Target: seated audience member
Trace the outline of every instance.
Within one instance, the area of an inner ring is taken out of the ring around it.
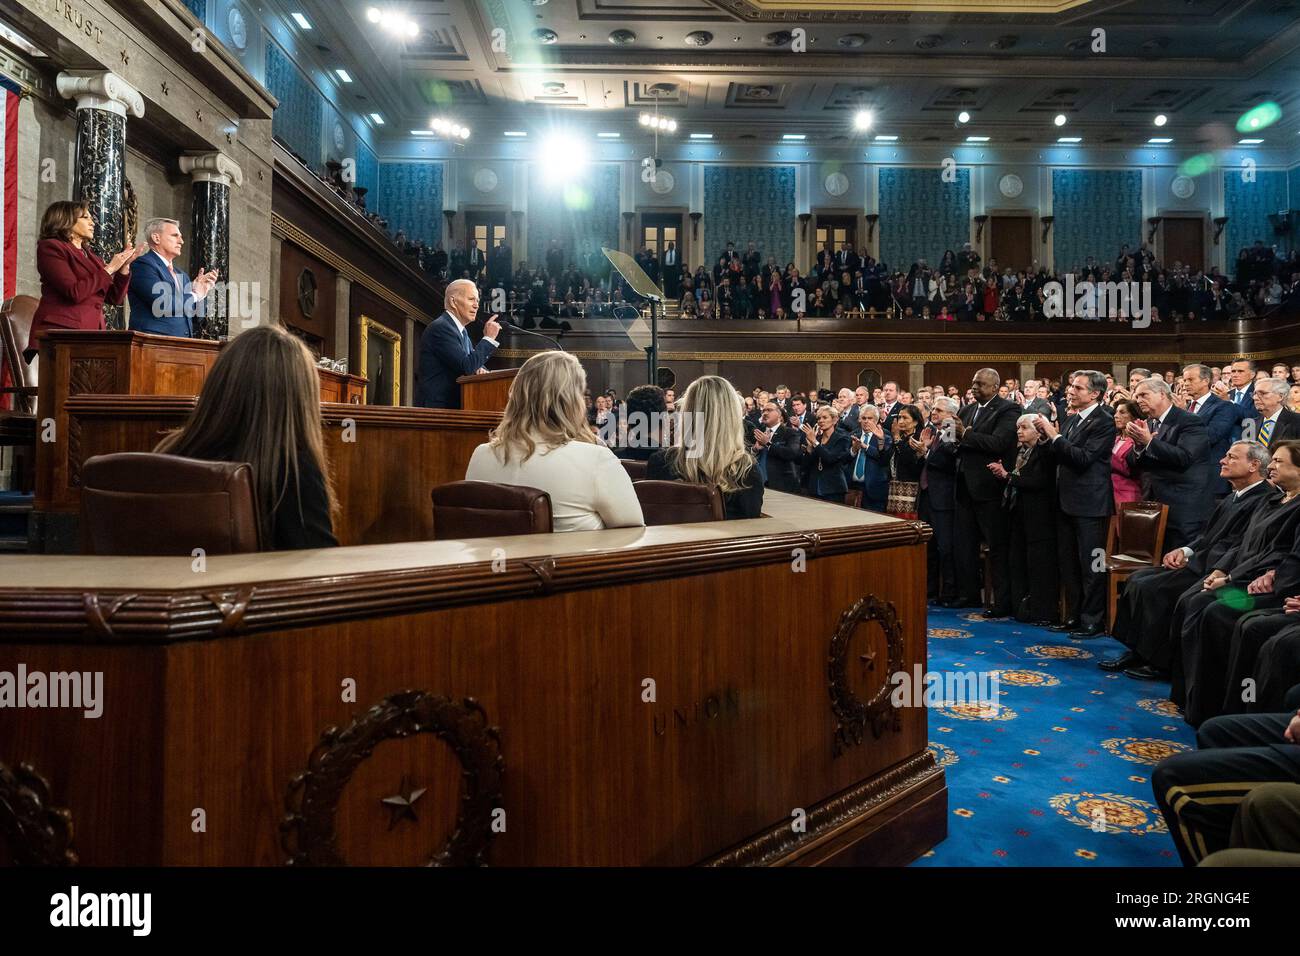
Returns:
[[[839,415],[830,404],[820,406],[816,413],[816,426],[804,425],[802,430],[804,438],[802,448],[803,488],[808,495],[827,501],[844,502],[848,488],[843,466],[853,457],[850,433],[837,427]]]
[[[1129,471],[1140,478],[1144,499],[1163,503],[1169,508],[1164,543],[1169,548],[1182,547],[1198,535],[1213,504],[1213,496],[1207,488],[1205,463],[1209,445],[1205,423],[1197,416],[1172,404],[1172,391],[1163,378],[1154,376],[1137,384],[1133,396],[1145,417],[1129,424],[1125,430],[1136,446],[1125,456]]]
[[[894,416],[891,428],[892,443],[888,453],[888,463],[890,482],[886,512],[894,516],[911,520],[917,517],[920,475],[924,464],[924,447],[921,437],[921,430],[924,424],[922,413],[914,404],[902,404]]]
[[[1287,711],[1279,713],[1223,716],[1213,718],[1200,727],[1197,734],[1198,750],[1167,757],[1156,765],[1151,777],[1153,791],[1183,864],[1195,866],[1211,854],[1229,847],[1242,802],[1259,789],[1273,783],[1300,784],[1300,687],[1290,692]],[[1292,841],[1296,840],[1296,822],[1294,818],[1286,822]],[[1284,847],[1292,853],[1300,849],[1300,844],[1293,842]]]
[[[1016,428],[1018,443],[1013,469],[1009,472],[1000,461],[993,461],[986,466],[997,479],[1006,483],[1003,500],[1010,517],[1009,574],[1012,614],[1019,621],[1045,626],[1054,623],[1058,615],[1059,581],[1057,570],[1055,464],[1035,425],[1038,414],[1023,414],[1017,419]]]
[[[94,238],[96,225],[86,204],[71,202],[55,202],[46,209],[42,219],[36,253],[36,262],[41,284],[41,297],[34,316],[24,357],[29,364],[37,353],[41,337],[50,329],[101,330],[105,328],[104,305],[122,305],[130,282],[132,263],[149,250],[145,244],[118,252],[107,265],[90,248],[89,242]]]
[[[779,399],[764,403],[761,427],[750,429],[753,445],[751,450],[766,488],[787,493],[797,494],[800,488],[800,469],[802,436],[798,428],[784,421]]]
[[[687,388],[678,406],[683,415],[689,418],[689,427],[681,427],[682,438],[673,447],[656,452],[648,461],[647,478],[651,480],[673,480],[715,485],[722,491],[726,519],[760,518],[763,495],[763,478],[747,446],[740,399],[731,384],[719,376],[701,376]],[[768,400],[764,408],[775,407]]]
[[[928,599],[940,603],[953,601],[956,597],[956,576],[954,558],[954,520],[957,462],[955,429],[946,423],[956,417],[958,409],[957,400],[942,396],[937,388],[929,423],[922,433],[921,439],[925,448],[925,462],[919,481],[918,516],[932,526],[933,533],[927,548]]]
[[[156,218],[145,224],[145,236],[149,250],[133,267],[128,294],[130,303],[130,330],[179,337],[194,337],[198,332],[204,312],[204,301],[218,277],[218,270],[203,271],[193,279],[172,265],[183,249],[184,241],[178,223],[172,219]]]
[[[248,462],[252,467],[264,548],[271,551],[337,546],[330,513],[336,508],[323,447],[318,371],[305,343],[281,326],[259,326],[242,333],[224,345],[204,382],[192,415],[182,428],[166,436],[155,448],[156,452],[209,461]]]
[[[861,406],[858,417],[859,428],[851,436],[852,459],[848,465],[849,503],[871,510],[883,513],[886,507],[889,488],[889,453],[893,444],[893,436],[885,434],[880,422],[879,411],[871,404]]]
[[[1170,623],[1179,596],[1200,583],[1214,566],[1239,544],[1259,505],[1280,499],[1281,493],[1265,479],[1270,456],[1264,447],[1254,442],[1237,442],[1230,446],[1221,462],[1219,476],[1229,484],[1233,492],[1221,500],[1199,538],[1185,546],[1168,550],[1159,568],[1143,568],[1129,576],[1119,600],[1112,635],[1129,649],[1121,657],[1102,660],[1098,665],[1106,671],[1134,671],[1137,678],[1167,674],[1171,668],[1171,654],[1175,641],[1171,638]]]
[[[1261,504],[1237,547],[1223,556],[1199,586],[1194,585],[1179,598],[1170,628],[1175,643],[1170,697],[1183,711],[1186,720],[1195,727],[1217,712],[1223,697],[1224,668],[1219,652],[1238,621],[1247,611],[1284,606],[1284,596],[1300,593],[1300,554],[1296,554],[1295,543],[1300,523],[1300,442],[1283,442],[1273,453],[1269,469],[1269,480],[1284,493],[1282,499]]]
[[[1115,507],[1115,513],[1118,514],[1122,503],[1142,500],[1142,493],[1140,481],[1132,475],[1128,461],[1128,456],[1134,449],[1134,442],[1127,432],[1127,426],[1143,416],[1137,403],[1131,399],[1118,399],[1114,404],[1115,439],[1111,454],[1111,476]]]
[[[642,526],[645,521],[629,475],[611,450],[598,444],[586,421],[583,400],[586,377],[579,360],[567,352],[549,351],[531,356],[520,369],[512,385],[500,425],[491,432],[490,441],[475,448],[465,479],[531,487],[546,491],[551,497],[554,532]]]
[[[642,385],[631,390],[622,406],[623,413],[618,420],[618,443],[612,447],[618,459],[647,461],[656,450],[664,446],[663,426],[667,418],[667,404],[664,390],[654,385]]]

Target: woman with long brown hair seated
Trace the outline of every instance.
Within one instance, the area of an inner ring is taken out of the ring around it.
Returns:
[[[323,445],[318,372],[306,345],[280,326],[260,326],[239,334],[224,346],[204,382],[195,408],[186,424],[160,441],[155,452],[211,461],[246,462],[252,466],[258,503],[263,547],[267,550],[305,549],[337,546],[330,517],[335,507]]]
[[[147,244],[127,248],[115,255],[109,263],[104,263],[88,245],[95,235],[95,223],[86,204],[61,201],[50,205],[43,215],[37,247],[37,267],[41,282],[41,298],[34,318],[24,356],[29,363],[38,351],[40,338],[50,329],[103,330],[105,326],[103,305],[122,305],[130,283],[130,264],[150,250]]]

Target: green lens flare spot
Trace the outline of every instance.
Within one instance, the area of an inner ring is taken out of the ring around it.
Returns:
[[[1217,600],[1224,605],[1236,611],[1244,612],[1253,609],[1256,599],[1244,589],[1239,587],[1222,587]]]
[[[1270,101],[1262,103],[1248,111],[1239,118],[1236,127],[1239,133],[1252,133],[1263,129],[1278,121],[1282,115],[1282,109],[1277,103]]]
[[[580,186],[571,185],[565,187],[563,195],[564,204],[567,209],[575,211],[583,211],[591,209],[593,205],[592,196],[587,190]]]
[[[1213,170],[1216,164],[1215,158],[1212,153],[1201,153],[1188,158],[1178,168],[1179,174],[1190,177],[1197,177]]]

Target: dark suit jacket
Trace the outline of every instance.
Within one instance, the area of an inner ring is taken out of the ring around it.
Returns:
[[[174,283],[163,259],[155,252],[151,251],[132,264],[128,294],[130,305],[130,330],[179,337],[193,337],[196,330],[195,318],[202,315],[203,301],[190,298],[191,284],[189,275],[173,266],[177,276]]]
[[[1240,413],[1237,407],[1209,392],[1195,414],[1204,421],[1207,431],[1208,450],[1207,487],[1213,494],[1222,495],[1231,490],[1228,480],[1218,477],[1219,463],[1238,434],[1240,422]]]
[[[873,434],[865,433],[859,429],[850,437],[857,437],[863,444],[863,448],[856,454],[852,454],[852,446],[850,442],[850,457],[845,466],[846,481],[851,489],[863,491],[863,498],[878,501],[887,498],[890,479],[888,461],[893,445],[892,436],[886,431],[883,436],[883,441],[878,441]],[[859,457],[863,465],[863,480],[859,481],[854,480]]]
[[[1228,572],[1233,584],[1245,587],[1255,578],[1271,569],[1278,569],[1278,577],[1284,577],[1281,565],[1287,558],[1288,570],[1287,579],[1295,577],[1294,569],[1300,566],[1300,557],[1294,554],[1297,527],[1300,522],[1300,498],[1284,503],[1279,497],[1261,503],[1255,510],[1239,544],[1221,557],[1215,564],[1215,568]],[[1295,590],[1280,591],[1275,579],[1275,592],[1290,595]]]
[[[1300,414],[1291,411],[1284,407],[1280,410],[1278,419],[1270,436],[1268,447],[1271,453],[1279,442],[1300,438]],[[1257,412],[1252,418],[1254,425],[1254,435],[1258,436],[1264,422],[1264,417]]]
[[[810,495],[827,497],[846,494],[848,488],[843,466],[851,457],[851,441],[849,433],[839,428],[833,428],[825,445],[820,443],[810,448],[806,440],[802,446],[803,486]]]
[[[979,414],[972,428],[979,404],[973,403],[962,408],[959,417],[966,429],[958,443],[959,487],[963,484],[974,501],[993,501],[1002,498],[1003,484],[988,471],[987,465],[998,460],[1009,470],[1013,467],[1017,443],[1015,422],[1021,413],[1020,406],[1008,400],[995,396]]]
[[[1262,480],[1240,496],[1231,494],[1220,501],[1206,526],[1198,538],[1187,545],[1194,551],[1186,567],[1202,578],[1217,566],[1224,556],[1239,544],[1254,513],[1263,503],[1275,501],[1281,497],[1282,492],[1266,481]]]
[[[955,500],[957,465],[957,444],[936,439],[933,443],[922,470],[922,483],[924,487],[920,494],[927,498],[931,509],[938,511],[955,511]]]
[[[490,342],[481,339],[471,352],[466,352],[459,331],[459,323],[449,312],[445,312],[426,328],[421,337],[418,373],[419,379],[416,391],[416,406],[430,408],[461,408],[461,400],[457,377],[474,373],[485,364],[497,347]]]
[[[782,492],[798,493],[801,483],[800,464],[802,460],[802,447],[803,435],[797,430],[784,424],[778,426],[772,439],[767,448],[759,452],[756,457],[762,470],[766,471],[766,487]]]
[[[1076,517],[1107,517],[1113,513],[1114,506],[1110,459],[1115,437],[1114,421],[1106,405],[1097,405],[1081,423],[1077,414],[1064,416],[1061,435],[1047,445],[1057,465],[1057,485],[1060,512]]]
[[[1206,488],[1206,460],[1208,452],[1208,433],[1201,417],[1172,405],[1154,438],[1141,450],[1135,445],[1126,458],[1130,473],[1140,478],[1144,500],[1160,501],[1168,506],[1168,528],[1181,530],[1180,540],[1186,540],[1199,531],[1214,503]]]
[[[1009,473],[1005,498],[1014,523],[1022,528],[1025,540],[1030,542],[1054,539],[1056,522],[1056,465],[1045,441],[1040,439],[1018,475]]]
[[[51,329],[101,330],[105,327],[103,304],[121,305],[125,297],[131,275],[120,272],[111,277],[105,270],[105,263],[87,247],[81,252],[72,244],[59,239],[45,239],[37,243],[37,266],[41,281],[41,297],[34,318],[25,355],[28,361],[37,353],[41,336]]]

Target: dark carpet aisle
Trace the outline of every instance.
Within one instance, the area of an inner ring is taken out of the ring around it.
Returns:
[[[1151,793],[1151,769],[1164,756],[1195,748],[1195,734],[1167,698],[1168,685],[1108,674],[1097,667],[1097,660],[1122,653],[1123,647],[1111,637],[1072,642],[1066,635],[1008,620],[985,621],[975,612],[929,608],[929,671],[999,671],[1001,705],[998,714],[974,704],[930,709],[929,744],[946,773],[949,792],[949,837],[914,864],[920,866],[1177,866],[1179,861]]]

